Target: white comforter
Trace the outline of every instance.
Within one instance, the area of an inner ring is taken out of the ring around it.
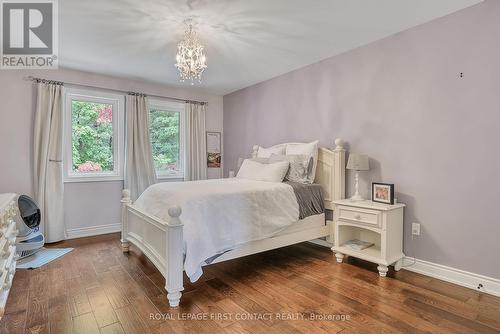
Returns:
[[[184,269],[191,282],[195,282],[202,274],[201,266],[206,260],[231,249],[238,245],[251,241],[263,239],[279,232],[299,219],[299,207],[292,187],[284,183],[267,182],[233,178],[227,179],[181,182],[171,182],[155,184],[147,189],[134,204],[147,212],[163,220],[168,220],[168,209],[174,205],[179,205],[182,209],[181,220],[184,224],[185,257],[184,264]]]

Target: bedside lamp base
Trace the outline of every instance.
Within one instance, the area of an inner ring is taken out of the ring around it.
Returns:
[[[349,200],[354,201],[364,201],[365,199],[361,196],[358,194],[356,195],[355,195],[349,198]]]
[[[351,197],[350,198],[351,201],[363,201],[364,199],[359,193],[359,172],[360,171],[356,170],[355,177],[355,194]]]

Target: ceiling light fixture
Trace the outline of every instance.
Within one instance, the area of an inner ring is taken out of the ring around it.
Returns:
[[[203,71],[207,68],[206,61],[206,57],[204,51],[204,47],[200,42],[197,34],[193,27],[193,21],[191,19],[184,21],[187,27],[185,32],[184,39],[178,43],[177,50],[176,61],[175,65],[179,72],[181,83],[189,79],[193,85],[195,80],[201,83],[201,78]]]

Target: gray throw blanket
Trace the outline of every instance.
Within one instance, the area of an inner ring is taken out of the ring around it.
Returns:
[[[290,185],[293,189],[299,206],[299,219],[303,219],[309,216],[320,214],[325,212],[324,203],[323,191],[321,185],[317,184],[306,184],[294,182],[286,181],[285,183]]]

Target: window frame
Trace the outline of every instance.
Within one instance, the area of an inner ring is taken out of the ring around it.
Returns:
[[[123,170],[124,160],[124,126],[125,128],[124,115],[125,97],[124,95],[98,90],[86,90],[68,87],[64,89],[64,131],[63,135],[64,175],[64,182],[91,182],[120,181],[124,180]],[[72,170],[73,163],[72,140],[72,104],[73,100],[97,103],[110,104],[113,106],[113,116],[112,120],[113,134],[113,171],[109,172],[101,172],[77,173]]]
[[[154,108],[161,110],[165,112],[179,112],[179,158],[180,162],[179,162],[181,171],[176,172],[160,171],[155,169],[156,176],[158,180],[179,179],[184,179],[185,175],[185,171],[186,163],[185,159],[186,137],[186,122],[185,103],[159,99],[149,99],[148,97],[147,104],[148,115],[149,121],[151,118],[151,110]],[[150,134],[150,140],[151,138],[151,131]]]

